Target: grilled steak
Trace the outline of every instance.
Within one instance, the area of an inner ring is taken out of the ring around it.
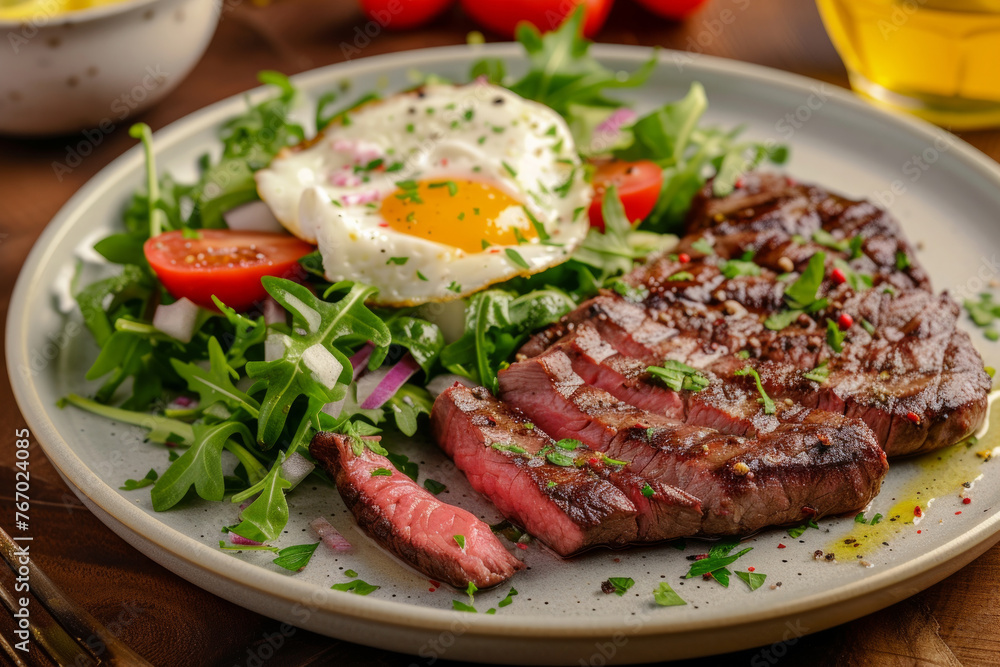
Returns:
[[[702,520],[698,501],[682,491],[634,474],[588,450],[575,450],[575,442],[555,444],[542,430],[523,419],[481,387],[471,389],[457,384],[437,397],[431,416],[432,427],[437,441],[467,477],[474,488],[488,497],[506,517],[517,523],[564,557],[598,545],[621,546],[631,543],[658,541],[696,533]]]
[[[494,586],[509,578],[524,565],[508,552],[485,523],[467,511],[444,503],[394,468],[388,459],[365,448],[356,452],[346,437],[336,434],[320,432],[311,441],[310,452],[334,480],[344,502],[351,510],[361,528],[386,549],[431,578],[464,589],[470,581],[479,588]],[[455,539],[456,535],[464,536],[464,549]]]
[[[680,488],[701,500],[703,512],[701,534],[743,534],[771,525],[794,522],[815,516],[855,511],[865,506],[877,493],[887,468],[885,456],[868,428],[858,420],[797,406],[781,411],[772,429],[753,438],[723,434],[713,429],[688,424],[632,406],[587,383],[573,371],[572,360],[557,347],[537,357],[514,364],[499,374],[501,399],[518,409],[553,438],[574,438],[616,460],[627,461],[626,468],[638,475]]]
[[[812,186],[789,184],[784,178],[767,174],[746,177],[747,184],[728,198],[712,199],[708,189],[696,198],[688,228],[693,232],[680,243],[691,252],[659,256],[633,271],[624,282],[644,292],[641,302],[631,302],[610,291],[594,298],[527,342],[518,355],[522,359],[536,356],[579,329],[594,333],[620,356],[605,355],[596,365],[574,356],[574,367],[586,378],[621,399],[657,412],[665,396],[636,383],[640,367],[675,359],[725,379],[749,364],[759,371],[771,396],[865,420],[889,456],[914,454],[953,444],[973,433],[984,420],[991,382],[968,336],[956,328],[959,306],[946,295],[935,296],[892,217],[867,203],[849,201]],[[780,277],[778,271],[803,268],[819,250],[827,254],[826,278],[816,293],[828,303],[810,315],[803,314],[779,331],[765,325],[766,317],[788,310],[783,294],[791,281]],[[829,322],[838,322],[843,313],[851,317],[841,352],[835,352],[827,342]],[[828,376],[822,383],[804,379],[802,374],[822,365]],[[734,266],[730,262],[747,251],[755,252],[753,265]],[[682,417],[680,401],[674,401],[673,411],[664,403],[664,414]],[[710,240],[714,244],[711,256],[697,250]],[[559,344],[579,348],[579,340],[566,339]],[[617,372],[622,377],[616,389],[609,384]],[[825,245],[809,240],[820,230],[818,237]]]

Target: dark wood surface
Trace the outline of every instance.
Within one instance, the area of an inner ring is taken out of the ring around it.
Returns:
[[[35,533],[31,554],[66,592],[119,634],[122,639],[156,665],[407,665],[429,662],[327,638],[298,630],[271,656],[266,637],[280,631],[279,624],[206,593],[145,558],[108,530],[77,501],[35,444],[32,449],[32,516]],[[768,654],[759,649],[683,663],[687,665],[803,664],[818,665],[1000,665],[1000,550],[998,546],[943,582],[895,606],[843,626],[808,636]],[[365,23],[352,0],[287,0],[270,3],[230,1],[210,49],[195,70],[167,100],[141,116],[155,130],[212,102],[256,86],[256,71],[272,68],[292,73],[344,60],[340,44],[353,42],[356,29]],[[806,0],[716,0],[683,24],[658,19],[627,0],[619,0],[597,41],[691,49],[791,71],[846,86],[844,70],[823,29],[813,3]],[[39,233],[70,196],[107,163],[133,145],[123,123],[76,170],[57,181],[50,164],[63,159],[72,138],[37,140],[0,139],[0,310],[6,322],[10,293],[19,269]],[[383,32],[362,49],[362,56],[464,42],[473,25],[456,9],[429,26],[414,32]],[[25,424],[5,379],[0,384],[0,518],[7,529],[13,522],[14,432]],[[981,131],[961,136],[995,159],[1000,159],[1000,131]],[[743,7],[723,29],[714,19],[732,7]],[[3,616],[0,631],[10,637],[10,620]]]

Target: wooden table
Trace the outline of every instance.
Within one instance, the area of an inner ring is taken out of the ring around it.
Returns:
[[[279,631],[279,624],[206,593],[145,558],[108,530],[79,503],[36,447],[32,460],[33,521],[38,530],[32,552],[37,561],[66,592],[108,625],[113,625],[128,644],[157,665],[311,664],[406,665],[426,662],[297,630],[268,661],[254,663],[254,656],[268,656],[267,637]],[[1000,545],[949,579],[895,606],[849,624],[805,637],[773,654],[758,649],[685,663],[691,665],[798,664],[825,665],[1000,664]],[[340,44],[354,42],[354,31],[365,22],[351,0],[285,0],[272,3],[229,1],[213,43],[193,73],[169,98],[140,118],[157,129],[205,105],[255,86],[258,70],[276,69],[291,73],[344,60]],[[787,70],[846,86],[846,74],[822,27],[814,5],[806,0],[715,0],[683,25],[658,19],[627,0],[619,0],[598,41],[692,49]],[[58,181],[50,165],[64,158],[69,138],[38,140],[0,140],[0,309],[5,322],[12,288],[20,266],[39,233],[69,197],[104,166],[134,144],[122,124],[79,167]],[[462,43],[473,26],[457,9],[427,28],[412,32],[379,34],[362,50],[365,56],[416,48]],[[12,526],[14,430],[25,426],[5,379],[0,385],[0,474],[3,527]],[[963,138],[996,159],[1000,159],[1000,130],[963,134]],[[721,12],[737,4],[745,9],[726,25],[716,20]],[[0,620],[0,630],[10,637],[9,618]]]

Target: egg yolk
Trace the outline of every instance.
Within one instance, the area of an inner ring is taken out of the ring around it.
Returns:
[[[520,203],[509,195],[488,183],[466,180],[427,180],[400,183],[398,189],[383,200],[380,210],[381,216],[388,226],[398,232],[458,248],[470,253],[480,253],[490,246],[514,246],[537,237],[537,232],[531,224],[526,227],[515,227],[499,222],[501,213],[511,207],[521,207]]]

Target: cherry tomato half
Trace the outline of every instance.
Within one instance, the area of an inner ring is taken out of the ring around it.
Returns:
[[[627,217],[630,222],[643,219],[652,211],[659,197],[662,184],[662,170],[656,163],[647,160],[632,162],[613,160],[598,164],[594,176],[595,196],[589,209],[590,225],[603,231],[605,227],[601,209],[606,188],[611,184],[615,185],[618,195],[621,200]]]
[[[530,22],[543,32],[551,31],[557,29],[565,18],[581,3],[585,5],[585,15],[583,31],[585,37],[591,38],[603,27],[614,0],[502,0],[461,0],[461,5],[467,14],[482,26],[507,38],[514,38],[516,25],[522,21]]]
[[[360,7],[370,19],[376,22],[383,28],[391,30],[401,30],[419,27],[429,22],[453,4],[454,0],[359,0]]]
[[[638,0],[638,2],[652,12],[663,17],[676,20],[682,20],[692,13],[707,0]]]
[[[226,305],[237,310],[246,310],[267,295],[260,281],[263,276],[295,277],[302,274],[296,260],[314,250],[313,246],[287,234],[210,229],[198,231],[198,238],[185,238],[181,231],[165,232],[146,241],[144,248],[145,257],[164,286],[176,298],[184,297],[201,306],[214,310],[213,294]]]

